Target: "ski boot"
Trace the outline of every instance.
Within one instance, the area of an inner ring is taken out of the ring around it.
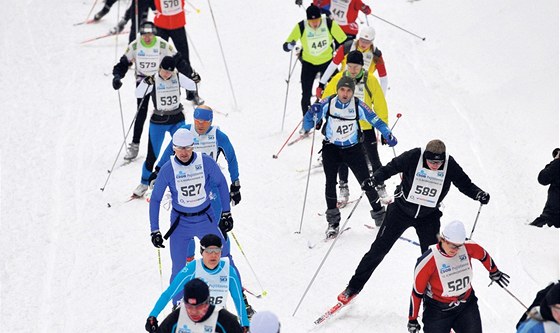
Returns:
[[[339,202],[339,206],[340,208],[345,207],[349,200],[349,192],[348,183],[343,181],[339,181],[339,195],[340,199]]]
[[[147,190],[148,190],[149,186],[144,184],[139,184],[135,190],[133,191],[133,195],[131,195],[135,198],[139,198],[143,197]]]
[[[370,213],[373,220],[375,221],[375,225],[379,228],[382,224],[385,217],[386,212],[385,207],[381,207],[381,209],[376,211],[375,210],[371,210]]]
[[[123,31],[125,26],[127,22],[126,20],[122,19],[121,19],[118,24],[109,31],[110,34],[114,35],[119,33]]]
[[[339,227],[340,219],[341,219],[340,212],[338,208],[334,208],[332,209],[328,209],[326,212],[326,218],[328,223],[328,227],[326,231],[326,238],[334,238],[338,235],[339,231]]]
[[[340,294],[339,294],[337,298],[339,302],[340,302],[345,305],[346,305],[356,297],[359,293],[358,291],[352,288],[348,287]]]
[[[192,102],[196,106],[204,104],[205,101],[199,96],[197,91],[191,91],[187,90],[187,95],[186,99]]]
[[[109,11],[111,9],[106,6],[104,6],[99,12],[94,15],[94,21],[98,21],[102,19]]]
[[[127,151],[124,157],[125,160],[129,160],[129,161],[134,159],[138,156],[139,148],[139,143],[135,143],[133,142],[131,143],[130,143],[127,149]]]

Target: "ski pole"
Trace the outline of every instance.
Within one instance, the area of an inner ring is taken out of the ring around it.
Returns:
[[[213,11],[211,5],[210,0],[207,0],[210,11],[214,26],[218,41],[219,44],[222,57],[225,67],[232,95],[234,101],[234,105],[236,110],[238,109],[238,106],[233,87],[230,74],[229,71],[225,57],[223,48],[219,34],[216,22]]]
[[[88,21],[91,14],[96,5],[98,0],[95,0],[84,22],[87,22]]]
[[[104,191],[112,173],[115,166],[118,160],[118,158],[122,150],[126,143],[126,140],[131,130],[136,119],[143,102],[147,95],[147,91],[150,87],[148,86],[140,103],[138,106],[136,113],[126,133],[122,144],[117,154],[110,170],[108,170],[108,175],[104,184],[100,189],[103,193]]]
[[[290,139],[302,123],[303,121],[303,117],[300,121],[288,137],[277,153],[272,156],[273,159],[277,159],[279,155]]]
[[[295,316],[296,313],[310,288],[319,272],[338,239],[338,237],[335,237],[332,243],[316,271],[306,289],[294,311],[293,315],[291,316]],[[363,190],[360,196],[354,205],[354,206],[345,221],[340,230],[344,230],[346,225],[353,214],[365,193]]]
[[[120,111],[121,121],[123,136],[123,137],[126,141],[126,137],[125,128],[123,114],[122,105],[121,101],[120,90],[117,90],[118,96],[119,105]]]
[[[191,2],[187,1],[185,1],[185,3],[195,10],[197,14],[200,14],[200,9],[194,6]]]
[[[391,128],[390,127],[391,133],[398,122],[402,115],[401,113],[397,113],[396,116],[397,118],[394,123],[392,127]]]
[[[520,304],[526,309],[524,310],[529,310],[527,306],[523,303],[512,293],[505,287],[501,287],[511,296]]]
[[[472,239],[472,236],[474,232],[481,210],[482,206],[482,204],[481,202],[475,219],[473,227],[471,231],[471,235],[470,233],[469,239]]]
[[[195,45],[190,37],[190,35],[186,32],[187,37],[189,45],[192,45],[192,49],[194,50],[195,54],[199,60],[203,68],[204,68],[204,65],[202,59],[199,54]]]
[[[386,20],[380,17],[373,14],[369,14],[372,15],[374,17],[391,25],[412,35],[424,41],[426,40],[426,37],[422,37],[407,30]]]
[[[267,291],[265,290],[264,289],[253,268],[250,263],[239,242],[234,232],[232,232],[234,231],[230,232],[234,239],[239,249],[244,257],[256,280],[260,287],[262,296],[266,296],[267,295]],[[252,293],[249,294],[251,294],[259,298],[260,297]]]
[[[282,119],[281,132],[283,131],[285,119],[286,110],[287,106],[287,102],[289,90],[289,86],[292,73],[294,69],[297,64],[297,60],[293,66],[292,68],[293,56],[293,48],[290,52],[290,60],[288,70],[289,70],[288,75],[288,77],[286,81],[287,84],[286,89],[284,106]]]
[[[313,157],[315,134],[316,131],[314,129],[312,136],[312,140],[311,149],[308,167],[307,174],[306,186],[304,194],[304,198],[302,212],[301,216],[299,230],[295,233],[300,234],[301,234],[303,220],[306,206],[306,202],[308,191],[310,176]],[[317,122],[317,114],[314,114],[313,117],[314,123],[314,127],[316,126]]]
[[[163,292],[163,281],[162,268],[161,255],[159,247],[157,250],[158,258],[159,269],[160,279],[160,283],[161,289]]]

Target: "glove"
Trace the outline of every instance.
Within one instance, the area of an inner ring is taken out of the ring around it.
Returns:
[[[380,184],[379,183],[374,177],[369,178],[365,179],[361,185],[361,188],[362,190],[367,192],[376,190],[376,186]]]
[[[219,227],[225,237],[227,233],[233,229],[233,220],[230,212],[223,212],[220,219],[219,223]]]
[[[316,131],[317,130],[320,130],[322,126],[323,122],[323,119],[322,118],[318,120],[315,126]]]
[[[114,75],[112,83],[114,90],[119,90],[122,85],[121,78],[121,76],[119,75]]]
[[[152,184],[153,181],[155,181],[158,175],[160,167],[156,167],[154,172],[151,173],[148,179],[148,183],[151,184]]]
[[[391,132],[386,139],[386,141],[389,146],[390,147],[394,147],[398,142],[396,138]]]
[[[157,332],[158,328],[158,322],[156,317],[152,316],[151,316],[147,318],[147,319],[145,327],[146,331],[153,333]]]
[[[199,74],[193,70],[190,76],[190,77],[197,85],[201,80],[201,78]]]
[[[381,134],[381,136],[380,140],[382,145],[387,145],[387,141]]]
[[[317,115],[321,113],[322,109],[322,104],[317,102],[318,103],[313,103],[310,108],[312,113]]]
[[[494,272],[489,274],[489,276],[492,281],[491,283],[493,282],[497,282],[499,286],[503,288],[507,286],[509,284],[509,280],[510,276],[508,274],[504,273],[499,270],[497,270]]]
[[[284,43],[284,47],[283,47],[286,52],[288,52],[292,50],[296,44],[296,42],[294,41],[290,41],[292,42],[287,43],[289,42]]]
[[[295,0],[295,4],[299,6],[302,6],[302,0]]]
[[[149,76],[145,78],[144,81],[145,83],[149,85],[153,85],[154,83],[154,78],[153,76]]]
[[[156,248],[165,248],[165,246],[163,244],[163,238],[160,232],[158,231],[151,233],[151,240],[153,244]]]
[[[319,85],[316,89],[316,97],[317,99],[321,99],[321,97],[323,93],[325,85],[321,83],[319,83]]]
[[[365,5],[363,5],[361,9],[364,14],[366,15],[370,15],[371,13],[371,8],[369,6]]]
[[[416,319],[414,320],[409,320],[407,326],[408,332],[411,333],[419,333],[421,328],[421,326]]]
[[[487,192],[481,191],[477,193],[476,200],[480,202],[480,203],[484,205],[488,204],[489,200],[490,200],[490,196]]]
[[[230,199],[234,206],[238,204],[239,204],[240,200],[241,200],[240,189],[240,184],[239,180],[237,180],[231,184],[230,187]]]

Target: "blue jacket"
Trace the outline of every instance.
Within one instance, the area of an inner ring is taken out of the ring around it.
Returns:
[[[178,202],[178,193],[175,184],[174,172],[171,162],[167,161],[161,168],[155,182],[154,188],[151,196],[149,209],[151,232],[159,230],[159,214],[161,201],[167,187],[169,187],[171,193],[172,203],[172,207],[177,211],[185,213],[192,213],[199,212],[210,204],[210,199],[207,197],[205,201],[200,205],[196,207],[188,208],[181,206]],[[193,152],[193,157],[190,163],[196,159],[202,158],[203,162],[205,177],[205,192],[209,194],[212,188],[217,188],[219,192],[222,206],[224,212],[230,211],[230,202],[229,189],[224,176],[216,162],[210,157],[206,155]],[[183,163],[178,160],[176,156],[172,156],[179,163]]]

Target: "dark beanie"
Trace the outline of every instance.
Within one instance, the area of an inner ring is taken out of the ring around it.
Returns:
[[[186,304],[193,305],[198,305],[207,302],[209,299],[209,288],[207,284],[201,280],[196,278],[187,283],[184,288],[184,300]]]
[[[355,90],[355,84],[353,79],[348,76],[344,76],[338,81],[337,86],[337,91],[342,87],[347,87],[354,92]]]
[[[306,10],[307,19],[309,20],[314,19],[320,18],[321,16],[321,12],[320,8],[314,5],[310,5]]]
[[[552,153],[552,156],[554,159],[560,150],[560,148],[555,148]]]
[[[540,313],[542,317],[545,321],[555,321],[552,311],[550,307],[556,304],[560,304],[560,283],[556,283],[547,293],[543,300],[541,301],[540,306]]]
[[[347,63],[358,64],[363,66],[364,65],[363,56],[362,52],[355,50],[348,53],[347,58]]]
[[[170,56],[165,56],[162,60],[160,64],[160,68],[161,68],[168,71],[174,71],[175,69],[175,60]]]
[[[222,243],[221,238],[214,234],[206,234],[200,241],[200,245],[202,248],[206,248],[210,246],[222,247]]]

